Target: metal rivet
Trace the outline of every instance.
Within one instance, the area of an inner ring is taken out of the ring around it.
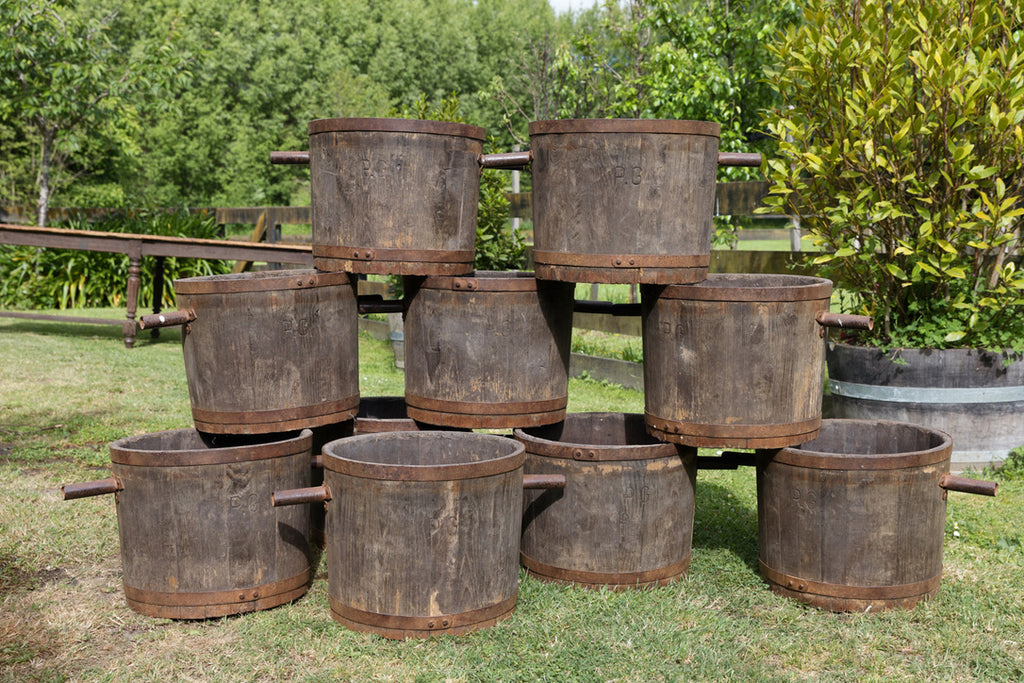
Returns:
[[[254,591],[253,594],[253,598],[255,599],[259,598],[259,593],[258,591]]]
[[[245,600],[245,595],[243,594],[239,594],[238,599],[241,601]]]
[[[635,259],[631,259],[633,258],[629,259],[629,265],[635,265]]]
[[[581,459],[583,454],[581,449],[574,449],[572,453],[574,459]]]
[[[446,619],[442,621],[442,626],[446,627],[449,625],[449,621]]]
[[[798,589],[801,591],[805,590],[805,585],[803,584],[799,584]]]
[[[616,266],[617,265],[621,265],[622,264],[622,260],[621,258],[617,258],[615,261]]]
[[[587,454],[588,458],[592,459],[596,458],[596,453],[593,451],[587,451],[589,452]]]
[[[790,588],[793,586],[793,582],[790,580],[788,581],[787,582],[787,587]]]
[[[429,621],[427,625],[428,625],[428,628],[435,628],[435,622],[433,621]]]
[[[360,254],[358,251],[354,251],[353,253],[353,257],[355,258],[359,258]]]
[[[462,285],[463,284],[459,281],[456,281],[454,285],[455,289],[461,289]]]

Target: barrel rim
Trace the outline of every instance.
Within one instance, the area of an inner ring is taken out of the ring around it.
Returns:
[[[351,118],[339,118],[317,119],[310,121],[308,125],[308,135],[332,132],[385,132],[429,134],[468,138],[481,141],[485,140],[486,132],[483,127],[461,123],[441,121],[432,121],[417,119],[355,117]]]
[[[892,426],[915,429],[923,433],[938,435],[942,442],[931,448],[895,453],[840,453],[807,450],[800,446],[785,447],[774,453],[766,453],[767,461],[812,469],[844,471],[888,470],[946,464],[950,462],[952,451],[952,439],[949,434],[940,430],[920,425],[900,421],[832,418],[822,420],[821,432],[833,428],[840,423],[854,425],[858,428],[882,424]]]
[[[479,271],[475,270],[465,275],[455,276],[429,276],[420,284],[421,289],[473,292],[481,291],[492,292],[530,292],[537,291],[539,287],[539,282],[533,271]]]
[[[468,432],[436,431],[393,431],[364,434],[358,434],[329,442],[323,446],[323,461],[324,469],[341,474],[362,478],[392,481],[446,481],[476,478],[509,473],[522,467],[525,460],[525,446],[518,441],[497,435]],[[348,458],[335,451],[340,448],[361,446],[363,441],[443,441],[453,439],[511,446],[510,450],[496,456],[474,462],[426,465],[376,462]]]
[[[540,425],[514,429],[513,434],[516,439],[523,442],[530,454],[546,457],[593,462],[647,460],[670,457],[681,457],[684,461],[695,456],[695,449],[658,440],[649,443],[625,444],[600,444],[555,440],[536,435],[536,431],[549,429],[554,425]],[[601,418],[620,417],[624,420],[635,419],[646,437],[644,415],[639,413],[613,412],[600,412],[568,413],[563,422],[573,421],[594,420]]]
[[[187,295],[239,293],[270,291],[280,291],[351,285],[353,280],[349,273],[339,271],[329,272],[312,269],[295,269],[291,270],[274,270],[221,274],[178,279],[172,281],[176,294]]]
[[[185,428],[130,436],[114,441],[109,446],[112,463],[123,465],[153,467],[174,467],[204,465],[216,465],[256,461],[311,453],[313,436],[311,429],[303,429],[296,434],[282,438],[280,434],[254,444],[216,447],[171,449],[143,449],[132,445],[148,438],[169,435],[176,439],[189,434],[199,434],[198,429]]]
[[[696,135],[720,138],[721,124],[709,121],[664,119],[558,119],[550,120],[533,121],[529,123],[528,134],[532,137],[551,134],[581,134],[604,133]]]
[[[708,301],[767,302],[806,301],[830,298],[833,287],[832,280],[806,275],[782,274],[721,273],[709,273],[705,280],[692,284],[666,286],[655,295],[657,299]]]

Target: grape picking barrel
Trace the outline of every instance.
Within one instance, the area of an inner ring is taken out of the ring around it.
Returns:
[[[684,575],[690,562],[694,508],[695,449],[657,441],[646,433],[642,414],[583,413],[567,415],[563,423],[515,430],[515,437],[526,445],[526,474],[564,474],[566,481],[565,490],[528,491],[525,496],[520,558],[523,565],[538,578],[587,586],[632,587],[666,584]]]
[[[536,280],[532,273],[478,271],[467,277],[430,277],[418,284],[407,282],[408,307],[405,316],[406,362],[406,399],[409,418],[436,426],[471,428],[512,428],[557,422],[564,417],[567,403],[569,358],[573,301],[572,284]]]
[[[194,424],[198,430],[218,434],[249,434],[272,433],[339,423],[353,418],[358,410],[358,327],[357,302],[349,274],[307,270],[277,270],[180,279],[173,282],[180,310],[177,314],[143,316],[143,327],[184,323],[183,350]]]
[[[775,448],[802,443],[815,437],[821,421],[824,357],[823,325],[833,324],[827,312],[833,284],[827,279],[794,275],[712,274],[701,284],[642,287],[642,319],[646,420],[651,433],[662,439],[699,447]],[[846,324],[867,324],[868,318],[847,315],[839,319]]]
[[[705,278],[710,260],[712,218],[714,211],[720,125],[712,122],[667,120],[587,119],[536,121],[529,124],[533,174],[534,263],[539,278],[575,282],[642,283],[666,284],[696,282]]]
[[[947,489],[995,495],[996,484],[948,475],[952,445],[947,433],[902,422],[824,419],[818,438],[802,445],[758,454],[757,478],[760,570],[774,592],[831,611],[861,611],[909,607],[938,593],[941,577]]]
[[[106,480],[62,487],[65,499],[115,492],[125,595],[130,608],[142,614],[158,618],[189,619],[211,618],[276,607],[305,594],[310,578],[309,551],[309,511],[304,508],[279,510],[271,506],[271,494],[279,488],[309,486],[312,435],[309,431],[225,447],[210,447],[211,440],[193,429],[181,429],[125,438],[110,444],[112,477]]]
[[[467,432],[417,431],[355,435],[324,446],[324,486],[275,493],[274,505],[327,501],[327,537],[328,587],[332,618],[350,628],[400,638],[462,633],[486,627],[513,614],[518,590],[518,545],[524,485],[550,485],[550,479],[530,484],[523,479],[523,444],[500,436]]]
[[[342,118],[317,120],[309,122],[309,150],[314,267],[323,270],[342,270],[358,273],[417,275],[456,275],[471,272],[474,257],[483,128],[457,123],[400,119]]]

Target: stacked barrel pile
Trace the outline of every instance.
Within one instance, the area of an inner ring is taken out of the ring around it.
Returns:
[[[831,282],[810,276],[708,275],[716,172],[720,164],[757,164],[758,156],[718,154],[719,125],[707,122],[616,120],[538,121],[530,125],[531,152],[483,156],[484,130],[463,124],[390,119],[329,119],[309,123],[309,153],[274,153],[277,162],[310,164],[314,270],[271,271],[176,281],[180,312],[143,320],[145,325],[182,323],[185,364],[195,429],[126,439],[112,444],[113,478],[64,488],[69,497],[116,491],[126,595],[133,609],[156,616],[200,618],[270,607],[300,596],[308,585],[309,502],[326,506],[325,541],[332,617],[349,627],[395,637],[466,632],[508,617],[516,604],[518,563],[543,580],[619,588],[664,584],[684,575],[690,560],[696,467],[757,464],[762,573],[775,590],[833,610],[911,604],[939,588],[945,489],[961,485],[948,477],[950,442],[944,434],[911,426],[821,421],[825,325],[864,322],[828,314]],[[566,414],[574,286],[576,282],[641,284],[646,415]],[[531,168],[533,175],[535,273],[472,271],[479,175],[483,168]],[[406,396],[359,400],[357,351],[358,279],[360,274],[405,275]],[[697,458],[697,447],[742,448],[752,452]],[[513,430],[514,439],[469,430]]]

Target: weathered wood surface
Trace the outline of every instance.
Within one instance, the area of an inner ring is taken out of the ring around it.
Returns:
[[[212,618],[273,607],[295,599],[306,592],[310,578],[309,554],[309,515],[307,507],[271,508],[271,494],[278,489],[309,486],[311,433],[244,446],[209,448],[195,430],[187,429],[130,437],[110,444],[113,474],[123,483],[123,490],[116,494],[124,589],[129,607],[148,616],[178,619]]]
[[[802,443],[814,437],[820,424],[824,361],[824,339],[815,317],[828,309],[831,284],[828,280],[800,276],[722,275],[692,286],[648,287],[642,288],[645,407],[648,425],[659,438],[699,447],[775,448]]]
[[[518,590],[518,547],[523,495],[522,446],[513,440],[485,434],[440,432],[397,432],[356,436],[325,446],[325,478],[333,497],[327,508],[327,549],[329,596],[333,618],[350,628],[396,638],[462,633],[482,628],[512,614]]]
[[[702,280],[708,271],[718,154],[718,125],[699,122],[644,122],[621,120],[601,123],[596,129],[591,121],[532,122],[530,126],[533,180],[534,262],[538,277],[572,282],[645,283],[690,283]]]
[[[759,560],[761,571],[775,592],[832,611],[860,611],[907,607],[938,592],[942,568],[942,548],[945,524],[945,491],[938,485],[942,474],[949,471],[950,441],[939,432],[910,424],[876,421],[824,420],[819,437],[801,447],[759,453],[757,473],[759,532]]]
[[[174,281],[180,309],[195,311],[196,319],[186,326],[183,337],[183,354],[195,427],[206,432],[225,434],[267,433],[337,423],[354,417],[358,408],[358,323],[356,299],[348,273],[321,273],[311,270],[290,270],[190,278]]]
[[[348,272],[413,275],[461,275],[472,270],[475,242],[483,129],[462,124],[404,120],[377,120],[363,127],[358,119],[331,119],[310,123],[310,161],[314,266],[322,270],[344,270]]]
[[[587,586],[624,588],[666,584],[684,575],[691,556],[695,476],[695,449],[657,441],[647,434],[642,414],[583,413],[567,415],[564,423],[515,430],[515,437],[526,445],[525,474],[562,474],[566,480],[565,490],[525,491],[520,557],[524,566],[538,578]]]
[[[573,293],[571,284],[536,280],[532,273],[504,272],[480,272],[465,278],[428,278],[417,288],[407,289],[408,307],[405,317],[406,399],[410,418],[432,425],[471,428],[512,428],[557,422],[564,417],[567,400]]]

